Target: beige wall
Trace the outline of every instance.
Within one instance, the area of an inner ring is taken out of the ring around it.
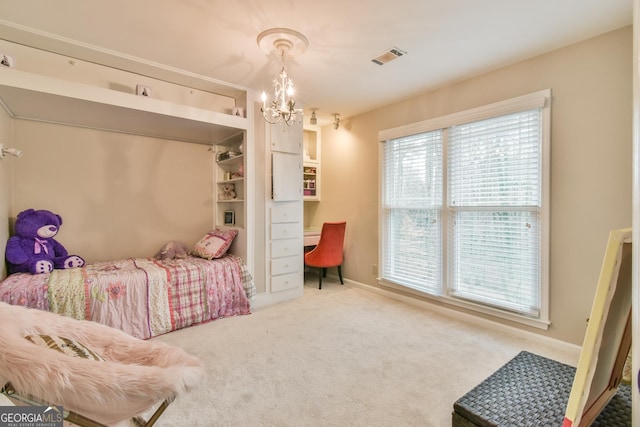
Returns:
[[[552,323],[546,336],[581,345],[609,229],[631,226],[632,147],[631,143],[632,79],[632,27],[627,27],[577,44],[367,113],[344,121],[336,132],[331,126],[323,127],[322,150],[322,203],[306,205],[306,225],[318,225],[325,221],[347,219],[344,274],[352,280],[377,287],[373,266],[378,263],[378,131],[443,115],[548,88],[552,88],[551,183],[550,313]]]
[[[14,201],[11,209],[13,216],[27,208],[48,209],[61,215],[64,221],[57,238],[69,252],[81,255],[88,261],[101,261],[133,256],[153,256],[167,241],[178,240],[192,246],[213,224],[213,154],[208,151],[208,146],[29,121],[14,120],[15,145],[25,153],[14,165]]]
[[[8,157],[0,160],[0,243],[0,254],[2,257],[2,262],[0,265],[0,279],[6,277],[6,265],[4,261],[5,247],[4,242],[6,242],[10,234],[10,225],[12,190],[12,172],[14,163],[19,160],[12,157]],[[12,121],[6,113],[4,109],[0,108],[0,144],[4,144],[5,148],[13,146],[12,133]]]

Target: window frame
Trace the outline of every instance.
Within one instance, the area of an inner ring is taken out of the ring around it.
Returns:
[[[379,185],[379,228],[380,242],[378,254],[378,264],[380,268],[378,284],[406,292],[485,314],[546,330],[550,326],[549,313],[549,287],[550,169],[551,89],[546,89],[525,95],[443,116],[380,131],[378,135],[379,145],[379,170],[380,174]],[[536,318],[456,297],[450,294],[448,284],[449,276],[448,243],[449,239],[448,206],[448,127],[488,119],[536,108],[540,108],[541,143],[540,160],[541,164],[540,251],[540,312]],[[386,243],[384,196],[385,192],[384,161],[384,143],[389,140],[432,131],[442,129],[445,139],[443,145],[443,176],[442,247],[441,259],[442,265],[442,280],[440,294],[436,295],[424,292],[383,279],[383,256]]]

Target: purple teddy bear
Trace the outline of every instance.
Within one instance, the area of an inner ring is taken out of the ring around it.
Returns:
[[[46,210],[27,209],[18,214],[15,225],[15,235],[8,239],[5,254],[10,274],[18,272],[29,272],[33,274],[49,273],[54,269],[64,269],[82,267],[86,262],[78,255],[69,255],[65,247],[52,238],[57,234],[63,219],[58,215]]]

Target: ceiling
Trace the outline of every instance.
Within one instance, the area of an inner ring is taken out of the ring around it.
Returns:
[[[259,47],[256,38],[261,31],[276,27],[291,28],[304,34],[310,43],[306,51],[287,60],[287,69],[297,87],[297,100],[307,108],[318,108],[319,124],[331,122],[331,113],[340,113],[343,118],[362,113],[447,84],[467,78],[628,25],[632,23],[633,0],[447,0],[325,0],[321,1],[301,0],[109,0],[97,1],[75,0],[23,0],[0,2],[0,20],[167,66],[261,91],[270,89],[272,80],[279,70],[279,58],[275,52],[268,55]],[[370,61],[393,46],[408,53],[382,66]]]

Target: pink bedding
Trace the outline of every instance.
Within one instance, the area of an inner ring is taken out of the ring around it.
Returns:
[[[0,283],[0,300],[13,305],[19,305],[57,313],[81,320],[88,319],[122,330],[135,337],[145,339],[179,329],[219,318],[250,313],[250,298],[255,294],[255,287],[242,259],[230,254],[222,258],[211,261],[195,257],[162,261],[149,258],[131,258],[114,261],[89,264],[82,268],[63,270],[55,270],[49,274],[32,275],[27,273],[17,273],[9,276]]]

